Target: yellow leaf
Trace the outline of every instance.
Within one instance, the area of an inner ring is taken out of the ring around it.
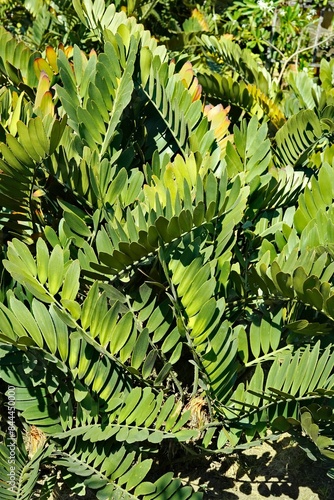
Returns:
[[[198,79],[196,78],[194,73],[192,64],[188,60],[182,67],[179,73],[182,79],[183,85],[187,88],[190,93],[192,97],[193,102],[201,98],[202,86],[198,83]]]
[[[73,47],[71,46],[69,46],[65,48],[65,54],[68,59],[72,57],[73,53]]]
[[[195,18],[201,27],[203,31],[209,31],[210,29],[208,23],[205,18],[205,15],[196,8],[192,11],[192,17]]]
[[[164,183],[165,187],[169,189],[171,197],[172,203],[174,204],[176,198],[176,194],[178,190],[179,186],[179,191],[182,198],[183,192],[183,186],[179,185],[177,188],[177,185],[175,171],[172,165],[168,163],[164,176]],[[181,193],[182,190],[182,195]]]
[[[45,194],[45,193],[42,189],[38,189],[33,192],[33,197],[39,198],[40,197],[44,196]]]
[[[47,74],[43,69],[40,74],[39,81],[36,94],[35,104],[35,108],[36,108],[40,107],[44,94],[50,90],[50,80]]]
[[[53,97],[51,91],[48,91],[43,95],[42,100],[40,105],[40,109],[42,110],[44,116],[49,115],[54,116],[54,110]]]
[[[57,74],[58,72],[57,58],[57,54],[53,47],[49,46],[46,49],[46,57],[54,73]]]
[[[14,97],[15,95],[15,100],[13,97],[13,105],[15,101],[16,102],[13,114],[12,115],[9,126],[9,132],[14,136],[16,136],[17,130],[17,124],[20,119],[22,103],[24,95],[23,91],[17,98],[17,95],[14,91],[13,96]]]
[[[53,71],[47,61],[42,58],[36,58],[34,61],[33,66],[34,64],[34,71],[39,81],[41,74],[42,70],[48,76],[50,81],[52,80],[54,75]]]
[[[215,106],[209,105],[205,106],[204,113],[207,117],[210,123],[210,127],[214,132],[215,137],[222,151],[224,153],[228,139],[230,142],[232,137],[229,133],[229,129],[230,121],[227,115],[230,110],[230,106],[225,108],[220,104]]]

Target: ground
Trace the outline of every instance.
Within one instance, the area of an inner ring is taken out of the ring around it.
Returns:
[[[269,498],[312,500],[332,500],[334,496],[334,481],[327,476],[326,470],[321,462],[312,462],[301,448],[291,442],[290,436],[285,435],[278,442],[268,443],[246,450],[239,456],[228,456],[219,460],[211,460],[207,467],[193,468],[189,473],[189,480],[195,486],[200,485],[205,488],[204,500],[251,500]]]

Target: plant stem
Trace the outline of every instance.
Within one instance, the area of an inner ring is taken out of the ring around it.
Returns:
[[[333,38],[334,38],[334,34],[325,39],[305,48],[300,49],[296,51],[296,52],[287,58],[283,64],[281,71],[279,75],[277,83],[279,84],[281,81],[286,68],[289,62],[295,58],[297,56],[302,53],[313,49],[327,42]]]
[[[278,353],[286,351],[291,351],[291,347],[288,345],[284,347],[257,358],[245,364],[245,368],[248,367],[264,362],[271,359],[273,355],[275,358]]]

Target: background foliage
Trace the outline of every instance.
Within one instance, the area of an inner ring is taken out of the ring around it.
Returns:
[[[313,47],[297,57],[301,46],[294,46],[293,29],[306,30],[308,19],[301,5],[208,2],[203,6],[172,2],[54,2],[30,1],[1,3],[0,52],[0,228],[1,234],[0,371],[2,398],[6,404],[7,385],[16,386],[16,490],[8,486],[9,456],[6,415],[2,416],[0,498],[49,498],[59,474],[76,493],[92,488],[99,499],[197,499],[203,496],[165,470],[166,458],[231,453],[289,430],[312,457],[326,459],[332,476],[334,361],[332,333],[334,317],[333,273],[334,123],[333,59],[321,59],[317,75],[312,67]],[[289,19],[267,31],[277,8],[281,8]],[[246,34],[242,19],[252,11],[253,23]],[[330,44],[332,33],[329,28],[323,38]]]

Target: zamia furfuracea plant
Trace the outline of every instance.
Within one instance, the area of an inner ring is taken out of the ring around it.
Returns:
[[[334,176],[332,63],[323,62],[318,84],[294,77],[284,113],[279,106],[267,114],[259,112],[259,102],[269,104],[268,75],[253,67],[248,71],[241,58],[237,85],[257,108],[231,125],[230,110],[220,92],[228,87],[221,78],[213,81],[210,95],[207,78],[182,57],[170,58],[169,53],[133,18],[102,1],[73,0],[73,10],[95,48],[87,52],[77,45],[46,46],[39,53],[0,27],[0,222],[2,259],[0,317],[0,374],[2,397],[6,403],[8,385],[15,388],[16,445],[14,486],[8,482],[10,449],[3,416],[0,452],[0,497],[6,499],[50,498],[59,473],[71,489],[80,495],[91,489],[98,499],[202,499],[202,493],[179,479],[173,458],[235,452],[265,439],[276,439],[281,431],[308,436],[310,452],[332,459],[334,364],[332,333],[334,317],[334,235],[333,222]],[[222,57],[234,58],[235,46],[203,36],[203,43]],[[315,104],[303,107],[303,89],[305,93]],[[249,77],[240,82],[244,71]]]

